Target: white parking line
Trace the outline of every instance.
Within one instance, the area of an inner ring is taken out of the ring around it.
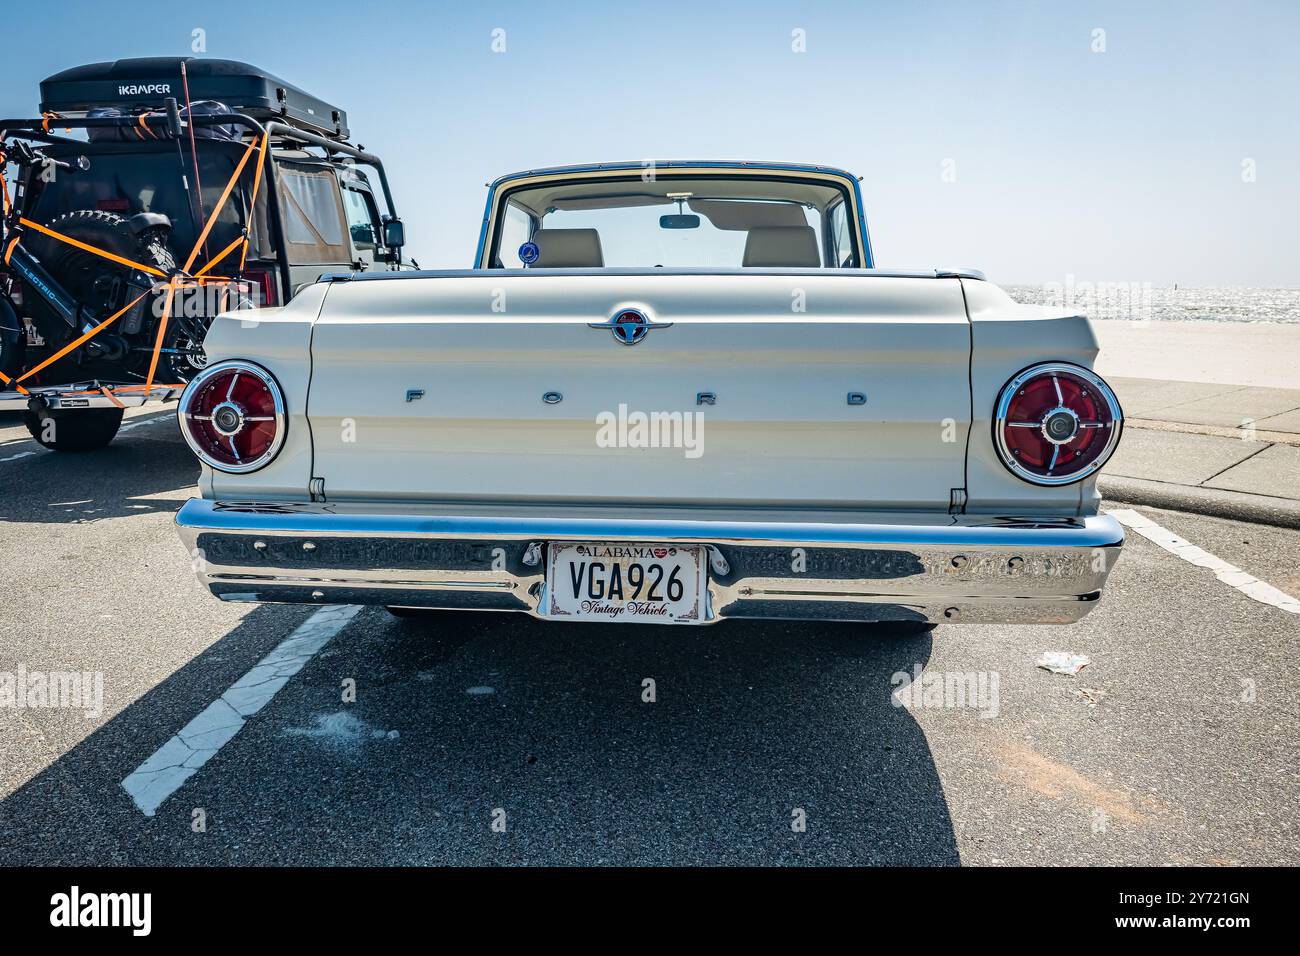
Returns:
[[[168,411],[149,417],[141,416],[130,419],[123,423],[119,429],[119,434],[135,428],[154,424],[162,421],[175,419],[175,411]]]
[[[1109,514],[1124,525],[1173,554],[1197,566],[1211,569],[1219,580],[1235,588],[1252,599],[1294,614],[1300,614],[1300,600],[1256,578],[1244,571],[1194,545],[1134,510],[1110,510]]]
[[[318,610],[216,700],[164,744],[122,781],[121,785],[146,816],[153,816],[157,808],[225,744],[332,638],[362,609],[357,605],[323,607]]]

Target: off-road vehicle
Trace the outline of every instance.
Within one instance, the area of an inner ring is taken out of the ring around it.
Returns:
[[[0,262],[0,410],[21,410],[35,439],[51,449],[79,451],[102,447],[116,435],[124,408],[172,398],[207,362],[201,345],[212,318],[220,311],[282,304],[321,275],[400,268],[404,234],[380,159],[351,143],[345,112],[256,67],[235,61],[176,57],[119,60],[76,67],[51,76],[41,84],[41,118],[0,120],[0,149],[6,174],[13,165],[12,196],[6,182]],[[376,172],[386,211],[382,213],[363,166]]]

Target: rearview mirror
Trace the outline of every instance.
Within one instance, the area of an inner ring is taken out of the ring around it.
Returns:
[[[399,249],[405,245],[404,223],[399,219],[391,218],[385,220],[383,225],[384,245],[390,249]]]
[[[701,221],[699,215],[685,214],[672,214],[668,215],[662,215],[659,220],[660,227],[664,229],[692,229],[699,228]]]

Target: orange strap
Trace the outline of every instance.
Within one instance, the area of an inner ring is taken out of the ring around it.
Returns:
[[[147,296],[150,291],[146,291],[137,297],[113,315],[28,371],[15,380],[16,385],[31,377],[77,348],[109,326]]]
[[[125,404],[120,401],[108,388],[101,386],[99,390],[102,394],[110,400],[113,404],[119,408],[126,408]]]
[[[118,256],[62,234],[23,217],[19,217],[19,224],[88,252],[101,257],[149,274],[165,278],[166,274],[159,269]]]
[[[13,380],[2,372],[0,372],[0,381],[7,385],[9,384],[13,384],[17,391],[24,395],[29,394],[27,390]]]
[[[262,146],[260,142],[250,142],[207,220],[205,225],[183,266],[181,271],[188,273],[193,265],[220,213],[238,180],[249,158],[255,149],[260,151]]]
[[[6,265],[8,265],[14,248],[19,242],[19,236],[15,236],[8,245],[5,251],[3,258]]]
[[[167,326],[176,289],[176,282],[174,278],[168,281],[165,301],[159,323],[156,340],[145,385],[146,394],[152,385]]]
[[[185,382],[175,384],[155,384],[147,386],[143,385],[126,385],[114,387],[113,391],[118,394],[123,394],[143,391],[147,393],[156,390],[171,390],[184,389],[186,386]],[[94,392],[85,394],[96,394]]]
[[[241,244],[247,242],[246,236],[242,235],[233,241],[193,275],[196,278],[203,277],[210,269],[214,267]]]
[[[150,113],[146,112],[139,115],[138,124],[145,134],[147,134],[149,138],[154,139],[158,138],[152,132],[146,124],[146,119]]]
[[[101,386],[87,390],[61,391],[57,392],[60,398],[94,396],[103,394],[120,407],[127,407],[116,399],[117,395],[143,391],[166,390],[183,390],[186,386],[185,382],[175,384],[157,384],[147,387],[143,385],[131,385]],[[0,372],[0,383],[13,382]],[[30,394],[27,390],[17,385],[16,389],[24,394]]]
[[[267,160],[263,152],[258,157],[250,203],[249,220],[246,226],[243,249],[241,250],[239,270],[242,274],[249,245],[248,240],[255,221],[256,213],[256,204],[263,172],[263,168]],[[264,136],[263,145],[265,140]]]
[[[42,120],[41,124],[44,132],[48,134],[50,131],[49,127],[51,120],[62,119],[61,115],[56,112],[51,111],[42,113]],[[65,127],[65,132],[70,133],[70,128]]]
[[[156,268],[132,261],[81,242],[20,216],[19,224],[93,254],[146,273],[168,279],[166,295],[144,390],[146,394],[154,388],[153,381],[162,347],[178,282],[185,282],[176,276],[169,277]],[[257,150],[259,157],[252,196],[255,203],[262,172],[262,152],[266,139],[265,134],[261,139],[249,143],[181,270],[186,273],[190,269],[252,154]],[[137,297],[113,315],[76,339],[12,382],[22,391],[20,383],[57,361],[102,331],[151,293],[150,289]],[[243,235],[230,244],[198,271],[197,276],[202,276],[240,245],[247,251],[248,238],[247,229]],[[16,236],[5,251],[6,264],[18,240]],[[42,124],[47,133],[50,118],[58,118],[53,114],[44,114]],[[138,124],[146,129],[143,114]],[[241,253],[241,271],[244,258]]]

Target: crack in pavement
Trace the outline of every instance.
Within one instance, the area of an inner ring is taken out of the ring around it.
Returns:
[[[153,816],[160,805],[240,731],[249,719],[262,709],[287,682],[362,609],[357,605],[321,607],[290,635],[142,763],[138,768],[121,781],[122,786],[145,816]]]

